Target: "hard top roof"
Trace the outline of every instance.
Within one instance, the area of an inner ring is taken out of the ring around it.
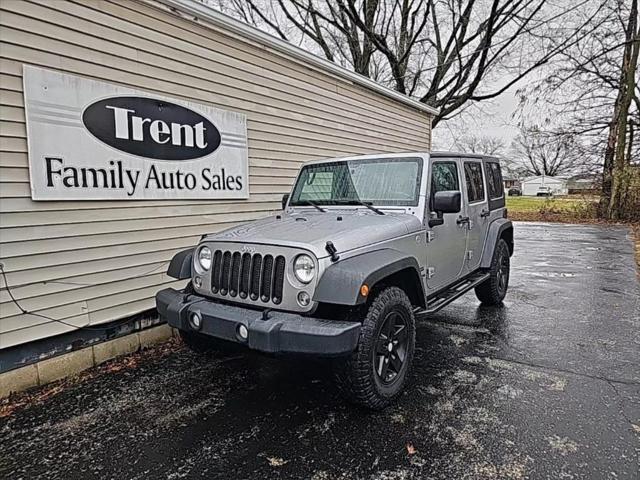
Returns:
[[[334,162],[367,160],[391,158],[400,158],[423,157],[429,156],[432,158],[470,158],[487,160],[491,160],[499,162],[499,157],[473,153],[449,152],[442,151],[430,152],[420,152],[412,151],[410,152],[382,153],[362,155],[358,155],[320,159],[308,161],[303,164],[305,165],[309,165]]]

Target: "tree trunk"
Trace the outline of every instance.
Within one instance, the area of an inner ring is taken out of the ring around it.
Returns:
[[[614,106],[614,110],[611,122],[609,124],[609,130],[604,157],[602,180],[602,192],[600,200],[600,211],[602,216],[606,216],[610,204],[613,174],[614,169],[615,149],[616,141],[618,137],[619,126],[618,122],[619,116],[619,112],[622,101],[622,91],[620,88]]]
[[[629,125],[629,138],[627,148],[627,158],[626,162],[627,164],[631,164],[631,158],[633,150],[634,138],[634,130],[635,122],[631,121]]]
[[[603,178],[603,195],[601,201],[602,213],[609,219],[616,220],[626,218],[625,205],[625,200],[631,181],[631,172],[626,160],[627,124],[630,104],[634,96],[638,56],[640,48],[640,36],[638,30],[638,0],[633,0],[626,32],[626,45],[624,51],[619,91],[614,108],[614,113],[610,128],[606,151]]]

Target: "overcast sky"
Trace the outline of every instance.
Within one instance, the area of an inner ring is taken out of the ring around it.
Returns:
[[[472,133],[477,136],[485,136],[498,137],[502,139],[507,150],[518,131],[517,124],[518,118],[514,116],[518,109],[518,100],[515,91],[535,79],[527,78],[513,86],[498,97],[490,101],[486,101],[472,106],[460,116],[440,123],[436,127],[433,132],[433,150],[455,150],[453,137]]]
[[[483,104],[481,108],[472,108],[461,117],[452,119],[438,124],[433,133],[433,149],[438,150],[448,150],[453,149],[453,136],[467,133],[484,136],[500,137],[507,148],[517,133],[516,122],[512,117],[517,107],[517,101],[514,87],[504,93],[489,104]]]

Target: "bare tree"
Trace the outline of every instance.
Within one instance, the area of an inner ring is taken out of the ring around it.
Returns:
[[[603,175],[600,209],[602,216],[612,219],[640,219],[640,170],[637,166],[640,161],[640,143],[635,132],[640,121],[640,92],[638,84],[637,63],[640,42],[638,22],[638,0],[627,1],[615,0],[603,5],[597,12],[594,21],[598,27],[589,35],[582,38],[558,56],[558,62],[548,68],[549,75],[533,88],[521,90],[524,111],[537,103],[537,113],[546,112],[547,117],[542,123],[559,125],[558,130],[575,135],[584,149],[584,158],[597,158]],[[579,22],[586,13],[579,11],[574,14]]]
[[[456,138],[454,142],[454,148],[462,152],[471,153],[475,153],[494,156],[501,156],[504,154],[505,144],[501,138],[487,135],[482,135],[468,134]]]
[[[574,172],[576,168],[582,164],[581,149],[577,143],[575,135],[568,133],[548,132],[536,127],[522,127],[520,132],[513,141],[512,147],[513,157],[521,166],[525,174],[536,175],[555,176]]]
[[[507,151],[504,140],[498,137],[487,135],[482,135],[469,134],[456,137],[451,148],[466,153],[474,153],[493,156],[500,158],[503,175],[506,178],[518,178],[531,175],[531,169],[526,167],[530,163],[514,157],[512,153]]]
[[[605,0],[582,0],[567,6],[546,0],[374,0],[232,0],[232,6],[244,20],[297,43],[311,42],[329,60],[348,65],[357,72],[375,79],[440,110],[434,121],[434,125],[457,114],[472,103],[495,98],[536,69],[546,64],[597,27],[591,17],[585,17],[567,27],[566,18],[578,19],[570,14],[578,10],[594,13]],[[292,25],[297,33],[293,38],[289,32]]]
[[[300,44],[306,48],[324,56],[329,60],[349,67],[359,74],[376,79],[379,74],[377,66],[373,57],[375,49],[370,39],[360,34],[358,27],[345,13],[329,2],[308,0],[303,1],[299,0],[209,0],[215,7],[222,11],[239,17],[244,21],[275,34],[288,42]],[[375,9],[369,9],[363,13],[363,20],[365,26],[371,27],[375,19]]]

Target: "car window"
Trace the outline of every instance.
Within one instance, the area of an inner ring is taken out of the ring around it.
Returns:
[[[454,162],[434,162],[432,166],[430,200],[430,207],[432,208],[435,193],[441,191],[460,191],[458,173],[456,163]]]
[[[318,171],[307,177],[302,185],[299,197],[301,201],[308,200],[319,200],[317,199],[325,200],[331,198],[334,173],[330,171]]]
[[[459,184],[457,168],[455,162],[435,162],[432,167],[432,177],[431,186],[433,193],[441,191],[454,191],[459,190]]]
[[[504,191],[502,187],[502,180],[500,168],[499,164],[495,162],[487,162],[485,164],[486,168],[487,180],[489,195],[490,199],[496,199],[501,197],[504,195]]]
[[[310,201],[323,205],[348,205],[354,202],[365,202],[377,205],[391,205],[414,206],[418,204],[423,162],[419,157],[395,157],[387,158],[339,161],[314,164],[304,166],[293,189],[290,206],[304,205]]]
[[[485,199],[484,185],[481,162],[465,162],[464,166],[466,183],[468,199],[469,203],[480,201]]]
[[[383,204],[387,203],[391,204],[396,200],[411,200],[419,186],[417,182],[420,177],[419,172],[420,165],[414,161],[404,161],[384,162],[380,161],[371,163],[357,162],[350,164],[351,179],[360,199],[375,199],[377,203]]]

